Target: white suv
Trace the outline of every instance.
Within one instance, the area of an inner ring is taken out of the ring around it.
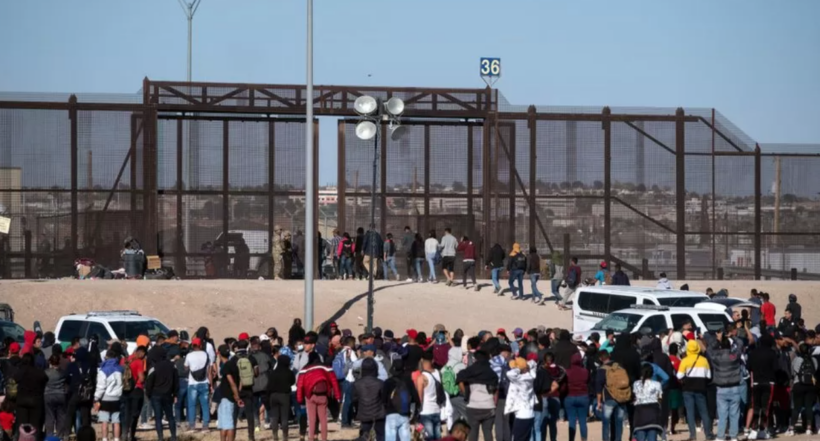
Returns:
[[[686,321],[691,321],[694,329],[700,328],[702,332],[711,331],[724,328],[726,324],[731,323],[732,319],[727,312],[723,311],[698,307],[672,307],[649,305],[631,305],[630,307],[612,313],[596,324],[590,330],[577,332],[587,338],[593,332],[597,332],[603,337],[606,330],[613,330],[616,334],[637,332],[644,328],[649,328],[654,335],[658,335],[661,331],[671,329],[680,330]]]
[[[93,334],[98,337],[99,347],[101,351],[107,350],[109,340],[123,340],[127,342],[129,354],[136,350],[136,340],[139,335],[147,335],[153,340],[156,335],[161,333],[167,335],[169,328],[155,318],[142,316],[136,311],[119,310],[121,311],[92,311],[85,314],[73,314],[60,318],[55,328],[56,342],[69,342],[74,338],[89,339]]]

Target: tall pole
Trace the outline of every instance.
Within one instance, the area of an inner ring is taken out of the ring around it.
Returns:
[[[313,221],[315,204],[314,171],[314,163],[313,100],[313,0],[307,0],[307,56],[306,66],[307,70],[306,87],[306,176],[305,229],[306,233],[305,248],[305,254],[306,258],[304,275],[305,289],[305,325],[307,329],[312,330],[314,326],[313,321],[313,283],[315,259],[314,257],[316,236],[315,225]]]
[[[369,234],[370,244],[369,274],[368,281],[367,312],[367,332],[372,332],[373,328],[374,300],[374,262],[376,258],[375,252],[377,249],[375,229],[375,214],[377,173],[379,142],[379,136],[381,129],[381,109],[379,112],[379,122],[374,139],[374,149],[372,179]],[[381,100],[379,101],[378,108],[382,108]]]

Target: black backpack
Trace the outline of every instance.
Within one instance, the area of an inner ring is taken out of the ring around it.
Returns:
[[[404,379],[402,379],[397,381],[396,388],[392,391],[390,399],[395,410],[401,415],[409,415],[411,411],[412,397],[411,392]]]
[[[388,239],[386,243],[386,247],[385,252],[389,258],[395,255],[396,251],[396,247],[394,242],[392,239]]]
[[[93,401],[96,386],[94,383],[94,379],[91,370],[84,373],[80,369],[81,376],[81,380],[80,385],[78,389],[78,396],[80,402],[84,402]]]
[[[518,253],[514,258],[514,260],[515,268],[519,270],[526,270],[527,268],[527,260],[526,256],[522,253]]]
[[[437,380],[433,374],[428,374],[433,381],[435,385],[436,395],[436,401],[437,405],[441,407],[445,405],[446,401],[446,393],[443,386],[441,382]]]
[[[811,385],[815,385],[815,372],[813,360],[811,357],[802,357],[802,363],[798,372],[798,381],[803,384]]]

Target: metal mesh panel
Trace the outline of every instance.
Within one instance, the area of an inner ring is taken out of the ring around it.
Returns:
[[[135,114],[130,112],[92,111],[78,111],[78,189],[110,190],[114,188],[121,190],[130,189],[131,179],[130,155],[132,142],[132,132],[135,121]]]
[[[16,168],[20,170],[20,187],[34,189],[66,190],[71,188],[70,126],[69,113],[63,110],[35,109],[0,109],[0,169]],[[4,185],[1,188],[11,188]]]

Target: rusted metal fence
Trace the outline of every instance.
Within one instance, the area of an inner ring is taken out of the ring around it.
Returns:
[[[323,206],[325,233],[334,227],[351,232],[368,225],[374,146],[355,137],[352,101],[365,93],[379,98],[402,97],[408,106],[402,122],[410,129],[402,140],[380,137],[376,198],[377,228],[400,238],[405,225],[422,233],[451,227],[457,236],[467,235],[478,244],[482,258],[494,242],[508,250],[515,241],[546,255],[577,256],[590,270],[601,261],[616,262],[640,277],[649,278],[662,271],[675,278],[762,277],[820,278],[820,148],[813,146],[759,146],[713,109],[653,109],[513,107],[494,89],[433,89],[318,86],[312,99],[317,115],[339,117],[337,203]],[[119,267],[119,250],[125,237],[138,237],[149,253],[158,253],[180,276],[203,277],[206,256],[221,261],[219,276],[231,276],[234,249],[227,245],[215,255],[202,246],[241,232],[250,248],[254,269],[267,276],[273,225],[294,231],[304,225],[304,112],[307,100],[303,86],[168,82],[144,81],[142,96],[2,96],[0,106],[0,215],[12,217],[11,234],[1,237],[0,275],[5,278],[69,275],[75,257],[90,257],[109,267]]]

